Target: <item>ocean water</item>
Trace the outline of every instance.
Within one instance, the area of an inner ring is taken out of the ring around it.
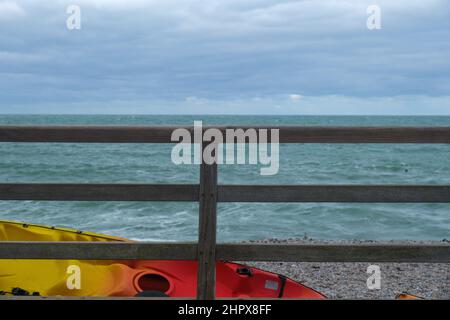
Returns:
[[[328,204],[312,203],[262,204],[233,203],[218,205],[218,240],[222,242],[254,239],[302,237],[306,235],[318,239],[420,239],[439,240],[450,237],[450,204]],[[273,176],[260,176],[258,165],[222,165],[219,170],[219,183],[234,184],[450,184],[450,145],[388,144],[282,144],[280,148],[280,172]],[[66,144],[0,143],[0,182],[83,183],[197,183],[199,171],[196,165],[174,165],[170,159],[172,144]],[[181,202],[56,202],[34,201],[0,201],[0,219],[4,219],[71,227],[141,240],[196,241],[198,226],[198,204]],[[218,116],[62,115],[0,115],[0,124],[13,124],[132,125],[193,124],[193,120],[202,120],[204,124],[241,125],[415,125],[425,126],[450,125],[450,117],[296,116]]]

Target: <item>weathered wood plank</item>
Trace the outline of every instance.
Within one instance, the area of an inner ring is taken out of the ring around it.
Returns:
[[[0,142],[50,142],[73,143],[169,143],[172,132],[178,127],[164,126],[0,126]]]
[[[274,261],[297,262],[386,262],[421,263],[450,263],[450,245],[446,244],[438,245],[404,245],[392,243],[394,244],[372,244],[350,245],[312,244],[217,244],[215,258],[219,260],[230,261]],[[66,259],[89,260],[197,260],[197,245],[193,243],[149,243],[141,242],[131,243],[109,242],[0,242],[0,259]]]
[[[384,126],[364,127],[358,127],[306,126],[282,126],[278,127],[270,126],[265,127],[257,126],[206,126],[202,129],[217,128],[226,134],[226,130],[246,129],[279,129],[280,143],[450,143],[450,127],[388,127]],[[64,142],[73,143],[77,142],[84,143],[170,143],[172,133],[175,129],[184,128],[193,133],[193,126],[0,126],[0,142]]]
[[[450,263],[450,245],[401,245],[389,244],[383,245],[377,244],[371,245],[336,245],[328,244],[324,245],[288,244],[284,245],[272,244],[218,244],[216,250],[216,256],[218,260],[251,261],[272,261],[295,262],[397,262],[424,263]]]
[[[299,127],[292,126],[290,127],[282,127],[280,130],[280,142],[283,143],[450,143],[450,127],[381,127],[377,126],[367,127],[333,127],[329,126],[323,127]]]
[[[0,259],[65,259],[88,260],[195,260],[197,257],[197,245],[194,243],[156,243],[134,242],[130,243],[116,242],[0,242]]]
[[[403,203],[450,203],[450,185],[444,185],[220,185],[218,189],[218,202],[368,202]],[[85,201],[199,201],[199,186],[186,184],[26,184],[0,184],[0,200]]]
[[[200,170],[200,178],[199,229],[198,252],[198,271],[197,294],[197,298],[203,300],[210,300],[215,298],[215,282],[216,278],[215,261],[216,238],[217,208],[217,164],[208,165],[202,162]]]
[[[40,200],[44,201],[48,200],[59,201],[198,201],[198,185],[180,184],[81,184],[0,184],[0,200]]]
[[[218,201],[221,202],[348,202],[371,203],[379,202],[386,203],[450,203],[450,185],[221,185],[218,189]]]

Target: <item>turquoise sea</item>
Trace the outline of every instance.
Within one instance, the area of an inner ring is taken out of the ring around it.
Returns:
[[[256,204],[235,203],[218,205],[218,241],[233,241],[253,239],[301,237],[305,235],[319,239],[422,239],[439,240],[450,237],[450,204],[321,204],[317,203],[297,204]],[[450,184],[450,145],[350,144],[310,144],[280,145],[280,172],[273,176],[260,176],[257,165],[222,165],[219,170],[219,182],[230,184],[402,184]],[[171,161],[171,144],[33,144],[0,143],[0,182],[119,183],[197,183],[199,168],[195,165],[174,165]],[[5,219],[72,227],[142,240],[193,241],[197,238],[197,204],[168,202],[68,202],[0,201],[0,219]],[[202,120],[205,125],[387,125],[450,126],[450,117],[308,116],[171,116],[149,115],[0,115],[0,124],[71,125],[146,125],[179,124],[192,125],[194,120]]]

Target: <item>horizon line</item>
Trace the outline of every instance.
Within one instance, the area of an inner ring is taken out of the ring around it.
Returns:
[[[175,114],[153,113],[0,113],[0,116],[273,116],[277,117],[284,116],[317,116],[340,117],[388,117],[386,116],[393,117],[450,117],[450,113],[448,114],[250,114],[207,114],[209,113],[201,114]]]

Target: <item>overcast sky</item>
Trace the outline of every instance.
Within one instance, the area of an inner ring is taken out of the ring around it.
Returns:
[[[159,0],[138,0],[0,1],[0,113],[136,113],[305,114],[450,114],[450,0]],[[381,7],[382,30],[368,30],[366,8],[376,3]],[[81,9],[81,30],[67,30],[67,5],[78,4]]]

